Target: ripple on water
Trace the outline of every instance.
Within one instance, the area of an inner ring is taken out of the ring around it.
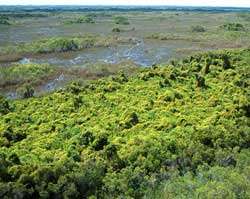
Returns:
[[[54,90],[60,87],[61,83],[63,82],[65,78],[64,74],[60,74],[60,76],[49,82],[44,86],[43,86],[42,90],[46,92],[49,92]]]
[[[18,62],[21,64],[27,64],[31,63],[31,60],[28,58],[25,57]]]

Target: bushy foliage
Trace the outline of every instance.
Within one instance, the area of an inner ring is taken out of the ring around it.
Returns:
[[[124,38],[104,37],[88,34],[90,35],[85,35],[74,37],[54,37],[46,39],[30,42],[32,43],[26,43],[15,45],[11,45],[4,48],[0,48],[0,55],[4,55],[5,56],[11,54],[28,54],[33,53],[31,54],[47,53],[62,52],[71,51],[75,51],[93,47],[105,47],[109,46],[114,45],[120,42],[123,43],[131,43],[130,39]]]
[[[242,24],[238,23],[227,23],[221,26],[221,28],[225,29],[223,30],[232,31],[241,31],[245,30],[245,28]]]
[[[164,183],[154,198],[160,197],[163,192],[163,198],[195,198],[199,197],[208,198],[247,198],[249,194],[249,170],[250,162],[249,149],[250,145],[249,108],[249,92],[250,50],[239,50],[237,51],[223,51],[200,54],[186,58],[174,66],[171,65],[144,69],[136,75],[129,77],[122,73],[117,76],[94,81],[87,85],[75,83],[63,90],[42,97],[11,101],[14,110],[5,112],[0,118],[0,191],[1,198],[142,198],[148,193]],[[197,77],[203,77],[205,85],[197,86]]]
[[[40,82],[44,79],[48,78],[50,76],[55,72],[55,68],[51,67],[50,65],[44,64],[17,64],[7,67],[0,67],[0,85],[1,87],[15,85],[21,85],[25,83],[36,83]]]
[[[26,83],[23,87],[19,88],[19,91],[22,98],[29,98],[34,96],[34,92],[35,92],[33,87],[31,85],[27,84]]]
[[[79,45],[77,41],[73,39],[59,38],[54,38],[56,39],[51,39],[42,43],[41,44],[38,50],[38,52],[43,53],[58,52],[62,52],[78,50],[79,49]]]
[[[206,30],[203,26],[199,25],[195,25],[197,26],[192,26],[191,29],[192,32],[205,32]]]
[[[4,19],[0,19],[0,26],[1,24],[4,25],[11,25],[11,24],[8,20]]]
[[[173,174],[170,179],[164,184],[158,190],[153,193],[150,193],[147,198],[169,199],[174,198],[188,198],[192,199],[201,198],[207,199],[212,198],[240,198],[244,199],[250,197],[250,192],[249,175],[250,171],[249,162],[249,150],[244,150],[241,152],[235,154],[236,158],[237,166],[224,166],[220,165],[216,166],[211,166],[206,165],[198,168],[195,175],[191,172],[186,173],[184,176],[180,176]]]
[[[0,15],[0,19],[1,17],[4,18],[25,18],[40,17],[48,17],[48,14],[47,13],[43,13],[37,12],[39,13],[33,12],[7,12],[5,13],[1,13]]]
[[[0,25],[11,25],[11,24],[8,17],[2,16],[0,16]]]
[[[95,22],[92,16],[90,15],[86,16],[85,16],[77,18],[77,19],[66,22],[66,24],[76,24],[74,23],[79,24],[84,23],[88,23],[92,24],[95,23]]]
[[[114,20],[115,24],[125,25],[129,25],[130,23],[127,17],[121,16],[117,16],[113,18],[115,19]]]
[[[8,100],[4,98],[4,97],[0,95],[0,116],[8,113],[11,111],[11,107]]]
[[[118,33],[122,31],[121,30],[119,27],[114,27],[112,30],[112,32]]]

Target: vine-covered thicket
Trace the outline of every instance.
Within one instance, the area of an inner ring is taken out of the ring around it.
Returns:
[[[157,197],[163,194],[163,198],[188,198],[193,197],[216,198],[248,198],[250,194],[250,163],[249,159],[250,135],[249,117],[250,113],[250,77],[250,50],[239,50],[208,53],[189,57],[179,62],[173,62],[174,65],[162,66],[144,69],[132,77],[128,77],[124,74],[98,80],[84,86],[74,83],[62,90],[42,97],[11,101],[0,98],[0,198],[141,198],[145,196],[150,196],[152,191],[162,187]]]

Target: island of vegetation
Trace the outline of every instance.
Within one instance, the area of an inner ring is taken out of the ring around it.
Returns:
[[[125,37],[103,36],[91,34],[86,35],[81,35],[73,37],[54,37],[25,43],[21,43],[16,45],[11,45],[0,47],[0,62],[10,62],[17,61],[21,59],[26,56],[33,55],[41,54],[58,53],[73,51],[77,51],[90,48],[99,47],[107,47],[114,46],[120,43],[134,44],[137,41],[132,38]]]
[[[88,15],[89,16],[85,16],[77,18],[76,19],[65,22],[67,24],[76,24],[87,23],[92,24],[96,22],[94,21],[93,17]]]
[[[8,17],[4,16],[0,16],[0,25],[11,25],[11,23]]]
[[[129,25],[130,23],[127,17],[121,16],[117,16],[113,18],[115,19],[114,20],[115,24],[125,25]]]
[[[220,27],[228,31],[244,31],[245,29],[243,25],[239,23],[227,23],[223,25]]]

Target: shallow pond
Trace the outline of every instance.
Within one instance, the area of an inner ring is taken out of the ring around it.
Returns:
[[[146,41],[141,40],[136,45],[129,44],[119,45],[114,47],[102,48],[96,48],[86,49],[81,51],[62,53],[42,55],[30,57],[26,57],[19,61],[24,64],[29,62],[38,63],[48,63],[52,65],[69,67],[72,66],[83,66],[98,63],[103,63],[116,64],[122,61],[131,61],[139,66],[150,66],[154,64],[165,63],[171,58],[178,56],[175,50],[181,47],[184,48],[189,46],[191,44],[178,41],[172,42]]]

